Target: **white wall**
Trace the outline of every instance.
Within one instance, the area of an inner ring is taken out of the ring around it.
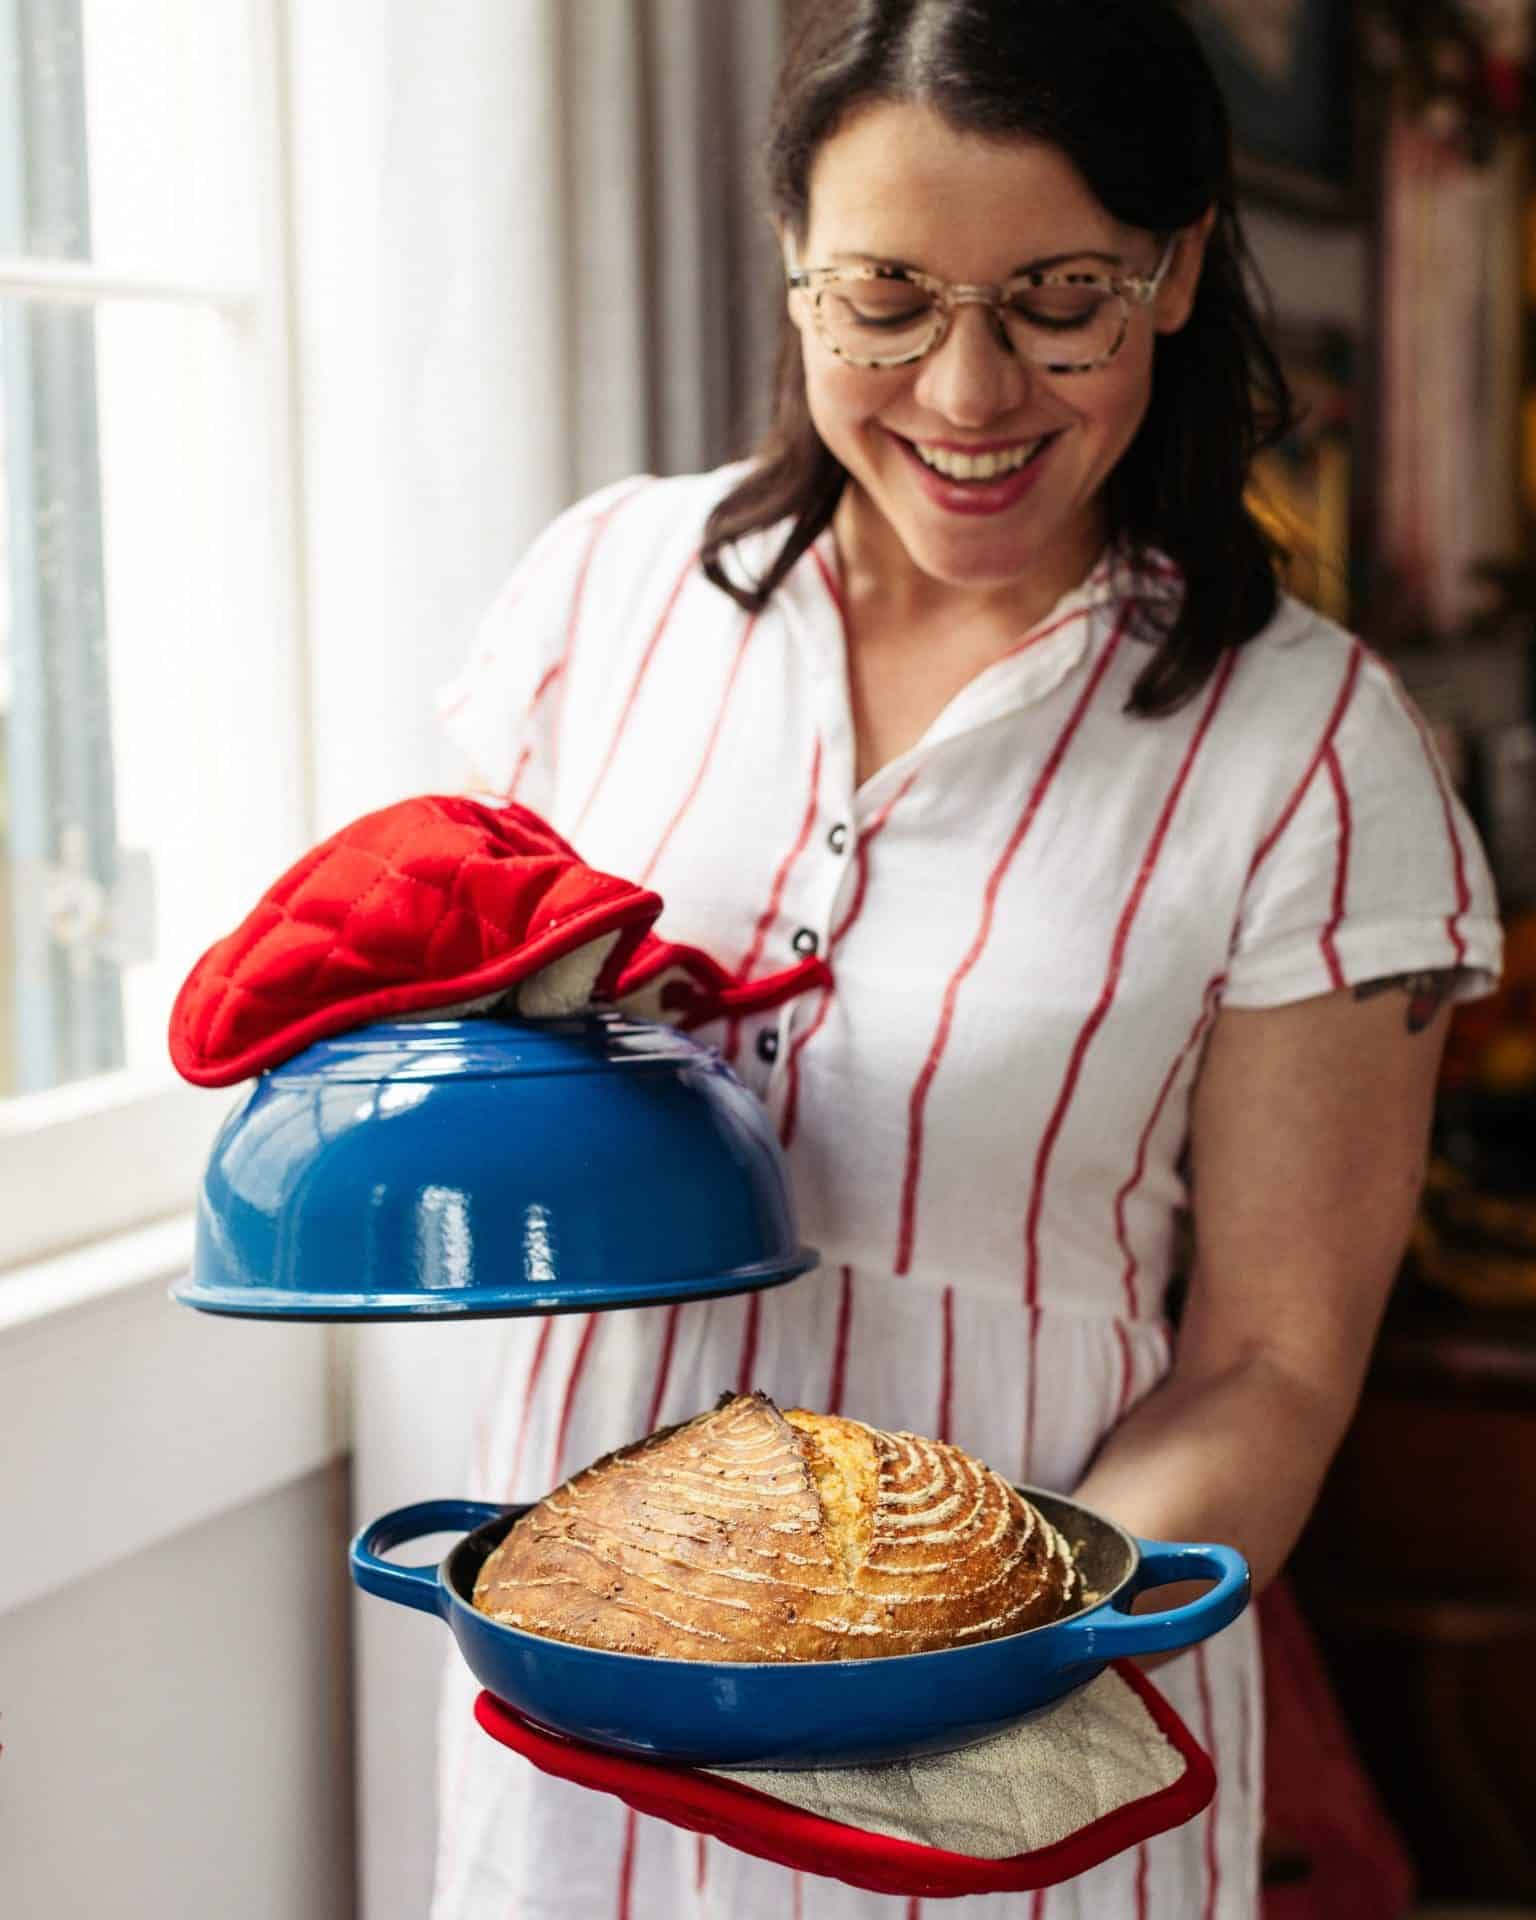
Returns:
[[[343,1920],[352,1913],[352,1813],[344,1560],[347,1505],[346,1469],[333,1465],[0,1616],[0,1913],[11,1920]],[[74,1486],[55,1480],[54,1499],[69,1502]]]
[[[348,1920],[353,1908],[346,1478],[324,1328],[240,1322],[196,1313],[167,1299],[167,1285],[190,1261],[191,1222],[181,1218],[4,1275],[0,1290],[0,1916],[26,1920]]]

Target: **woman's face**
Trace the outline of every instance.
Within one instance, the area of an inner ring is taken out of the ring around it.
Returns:
[[[875,551],[950,586],[985,590],[1036,585],[1059,593],[1083,577],[1103,545],[1102,489],[1139,428],[1149,403],[1155,334],[1182,326],[1188,316],[1203,254],[1204,226],[1182,236],[1159,294],[1149,307],[1132,306],[1129,333],[1117,357],[1101,370],[1050,374],[1014,356],[983,306],[962,304],[942,345],[913,366],[864,369],[840,359],[819,337],[807,295],[791,294],[790,311],[801,334],[809,406],[816,429],[853,479],[844,502]],[[959,284],[1000,284],[1041,261],[1150,277],[1161,252],[1154,234],[1117,223],[1060,151],[1041,142],[958,133],[927,107],[883,102],[861,110],[822,146],[812,170],[808,229],[797,263],[809,267],[858,263],[902,264]],[[990,480],[950,478],[931,463],[982,453],[1030,456],[1025,466]]]

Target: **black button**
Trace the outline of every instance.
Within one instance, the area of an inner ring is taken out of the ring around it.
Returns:
[[[827,837],[829,847],[834,854],[841,855],[846,849],[848,838],[847,826],[841,822],[831,828]]]
[[[759,1032],[756,1042],[756,1051],[759,1057],[764,1063],[771,1064],[776,1060],[779,1049],[778,1033],[772,1028],[764,1028]]]
[[[793,937],[792,944],[794,950],[801,955],[808,956],[814,955],[818,950],[819,942],[817,934],[809,928],[800,928]]]

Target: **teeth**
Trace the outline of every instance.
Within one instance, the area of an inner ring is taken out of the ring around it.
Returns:
[[[1018,470],[1032,460],[1050,436],[1045,435],[1028,444],[999,452],[971,455],[913,443],[920,457],[927,466],[950,478],[961,480],[989,480]]]

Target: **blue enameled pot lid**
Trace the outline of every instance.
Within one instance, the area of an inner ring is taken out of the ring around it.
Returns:
[[[764,1109],[715,1053],[664,1027],[609,1013],[537,1023],[490,1017],[378,1023],[319,1043],[256,1079],[214,1142],[200,1192],[192,1274],[173,1296],[204,1311],[267,1318],[374,1320],[561,1313],[663,1303],[757,1290],[787,1282],[816,1265],[816,1252],[799,1244],[783,1158]]]

